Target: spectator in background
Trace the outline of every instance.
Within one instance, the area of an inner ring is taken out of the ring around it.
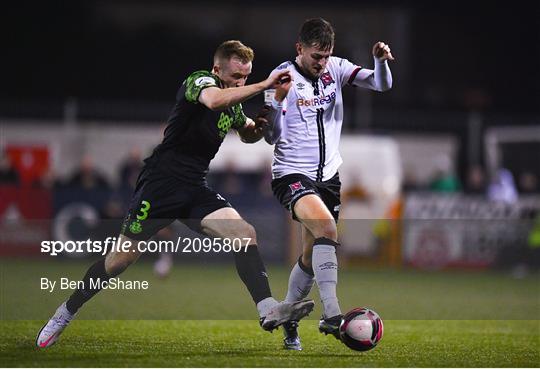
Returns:
[[[92,237],[95,239],[104,240],[108,237],[117,237],[118,230],[121,226],[125,212],[121,199],[117,195],[112,194],[100,210],[100,217],[101,223],[96,229]]]
[[[356,201],[364,203],[368,203],[370,200],[370,196],[366,188],[362,183],[361,179],[357,174],[353,174],[352,182],[350,186],[345,189],[344,190],[341,195],[342,204],[346,204],[350,201]]]
[[[434,177],[429,185],[429,189],[433,191],[440,192],[457,192],[461,190],[461,185],[458,178],[454,173],[452,169],[452,165],[451,160],[449,156],[445,154],[436,157],[436,172]]]
[[[68,187],[79,187],[85,190],[110,189],[109,185],[105,178],[95,167],[92,159],[89,155],[85,155],[81,161],[78,169],[74,173],[68,181],[67,184]]]
[[[0,184],[19,185],[20,183],[20,177],[18,173],[14,167],[7,153],[0,153]]]
[[[406,193],[414,191],[419,191],[425,189],[422,185],[418,179],[416,168],[412,166],[406,166],[403,171],[402,192]]]
[[[209,179],[209,183],[216,189],[216,191],[226,196],[233,196],[241,194],[244,186],[240,177],[242,176],[238,171],[234,162],[229,160],[225,163],[225,167],[221,171],[216,170]]]
[[[531,267],[537,272],[540,268],[540,214],[538,214],[535,219],[531,230],[529,234],[528,241],[529,255],[528,260]]]
[[[490,184],[488,190],[488,198],[493,201],[503,202],[508,203],[513,203],[517,201],[518,195],[515,184],[514,178],[511,172],[508,169],[502,168],[497,171]]]
[[[141,156],[141,151],[137,148],[133,148],[129,153],[127,158],[121,163],[120,168],[120,185],[121,189],[129,189],[131,193],[135,188],[135,184],[139,174],[140,174],[143,164]]]
[[[519,192],[523,194],[527,194],[538,193],[538,179],[535,173],[528,171],[520,173],[518,181],[519,187]]]
[[[159,253],[158,259],[154,262],[153,271],[156,276],[163,279],[169,276],[174,263],[173,252],[167,252],[163,251]],[[153,238],[156,242],[165,241],[175,241],[175,233],[170,225],[160,230]]]
[[[271,188],[268,184],[272,181],[271,166],[272,164],[270,160],[264,159],[260,164],[260,165],[255,173],[256,185],[255,187],[258,195],[267,198],[273,198],[273,194]]]
[[[478,165],[474,165],[469,168],[467,175],[466,187],[465,189],[468,194],[484,195],[486,192],[486,182],[485,173],[482,167]]]
[[[51,167],[49,170],[45,172],[42,176],[36,179],[32,182],[32,187],[35,188],[45,189],[50,190],[61,187],[62,185],[61,181],[58,179],[53,169]]]
[[[519,279],[527,277],[532,272],[537,273],[540,269],[540,213],[534,216],[530,224],[530,228],[528,231],[528,236],[524,244],[521,243],[509,245],[501,249],[497,257],[497,263],[499,267],[506,268],[510,268],[511,274],[514,278]]]
[[[20,178],[19,174],[13,165],[7,153],[3,152],[4,153],[0,153],[0,184],[20,185]]]

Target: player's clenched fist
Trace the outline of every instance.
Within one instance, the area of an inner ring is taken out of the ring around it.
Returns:
[[[394,60],[394,57],[392,56],[391,51],[389,45],[388,45],[383,42],[377,42],[373,47],[372,51],[373,55],[374,56],[381,61],[388,60]]]
[[[283,70],[279,71],[273,71],[269,76],[264,82],[266,86],[266,88],[275,88],[281,84],[290,81],[291,79],[290,71],[288,70]]]
[[[275,98],[278,102],[282,102],[284,100],[288,93],[292,85],[293,80],[291,75],[287,75],[285,78],[281,78],[280,83],[276,86],[275,87]]]

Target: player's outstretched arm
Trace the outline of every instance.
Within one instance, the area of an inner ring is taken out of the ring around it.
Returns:
[[[280,80],[290,78],[290,73],[287,69],[283,71],[275,71],[265,80],[258,83],[240,87],[221,89],[217,87],[209,87],[204,89],[199,96],[199,102],[203,104],[213,111],[221,111],[243,102],[256,95],[266,89],[273,88],[278,84]]]
[[[391,53],[390,46],[382,42],[378,42],[373,46],[372,53],[375,59],[375,68],[374,72],[375,86],[377,87],[377,91],[386,91],[392,88],[392,75],[387,61],[389,60],[394,61],[394,58]]]
[[[392,89],[392,75],[388,64],[388,60],[394,61],[389,45],[388,45],[383,42],[377,42],[373,47],[372,52],[375,66],[373,70],[367,69],[363,69],[357,74],[352,82],[355,85],[382,92]]]
[[[282,129],[283,103],[288,94],[293,82],[292,77],[281,81],[281,82],[276,88],[275,93],[270,106],[266,106],[261,113],[266,122],[263,126],[265,141],[272,145],[278,141],[281,135]]]

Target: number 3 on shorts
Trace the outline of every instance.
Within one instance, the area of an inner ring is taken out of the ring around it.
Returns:
[[[142,206],[139,211],[143,214],[142,215],[138,215],[137,213],[137,219],[140,221],[145,220],[148,216],[148,212],[150,208],[150,203],[147,201],[144,200],[141,202]]]

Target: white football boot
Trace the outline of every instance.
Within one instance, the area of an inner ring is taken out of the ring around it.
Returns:
[[[158,259],[154,264],[154,274],[158,277],[163,279],[169,276],[170,273],[173,266],[173,258],[172,254],[166,253],[161,253]]]
[[[70,322],[74,318],[76,314],[72,314],[67,310],[65,302],[57,308],[55,313],[47,323],[42,327],[37,336],[36,341],[36,345],[41,348],[46,348],[56,343],[60,335]]]
[[[277,328],[284,323],[288,321],[297,321],[308,315],[314,309],[314,301],[309,299],[293,302],[286,302],[284,301],[277,304],[268,312],[266,316],[260,319],[260,325],[264,330],[271,331]]]

